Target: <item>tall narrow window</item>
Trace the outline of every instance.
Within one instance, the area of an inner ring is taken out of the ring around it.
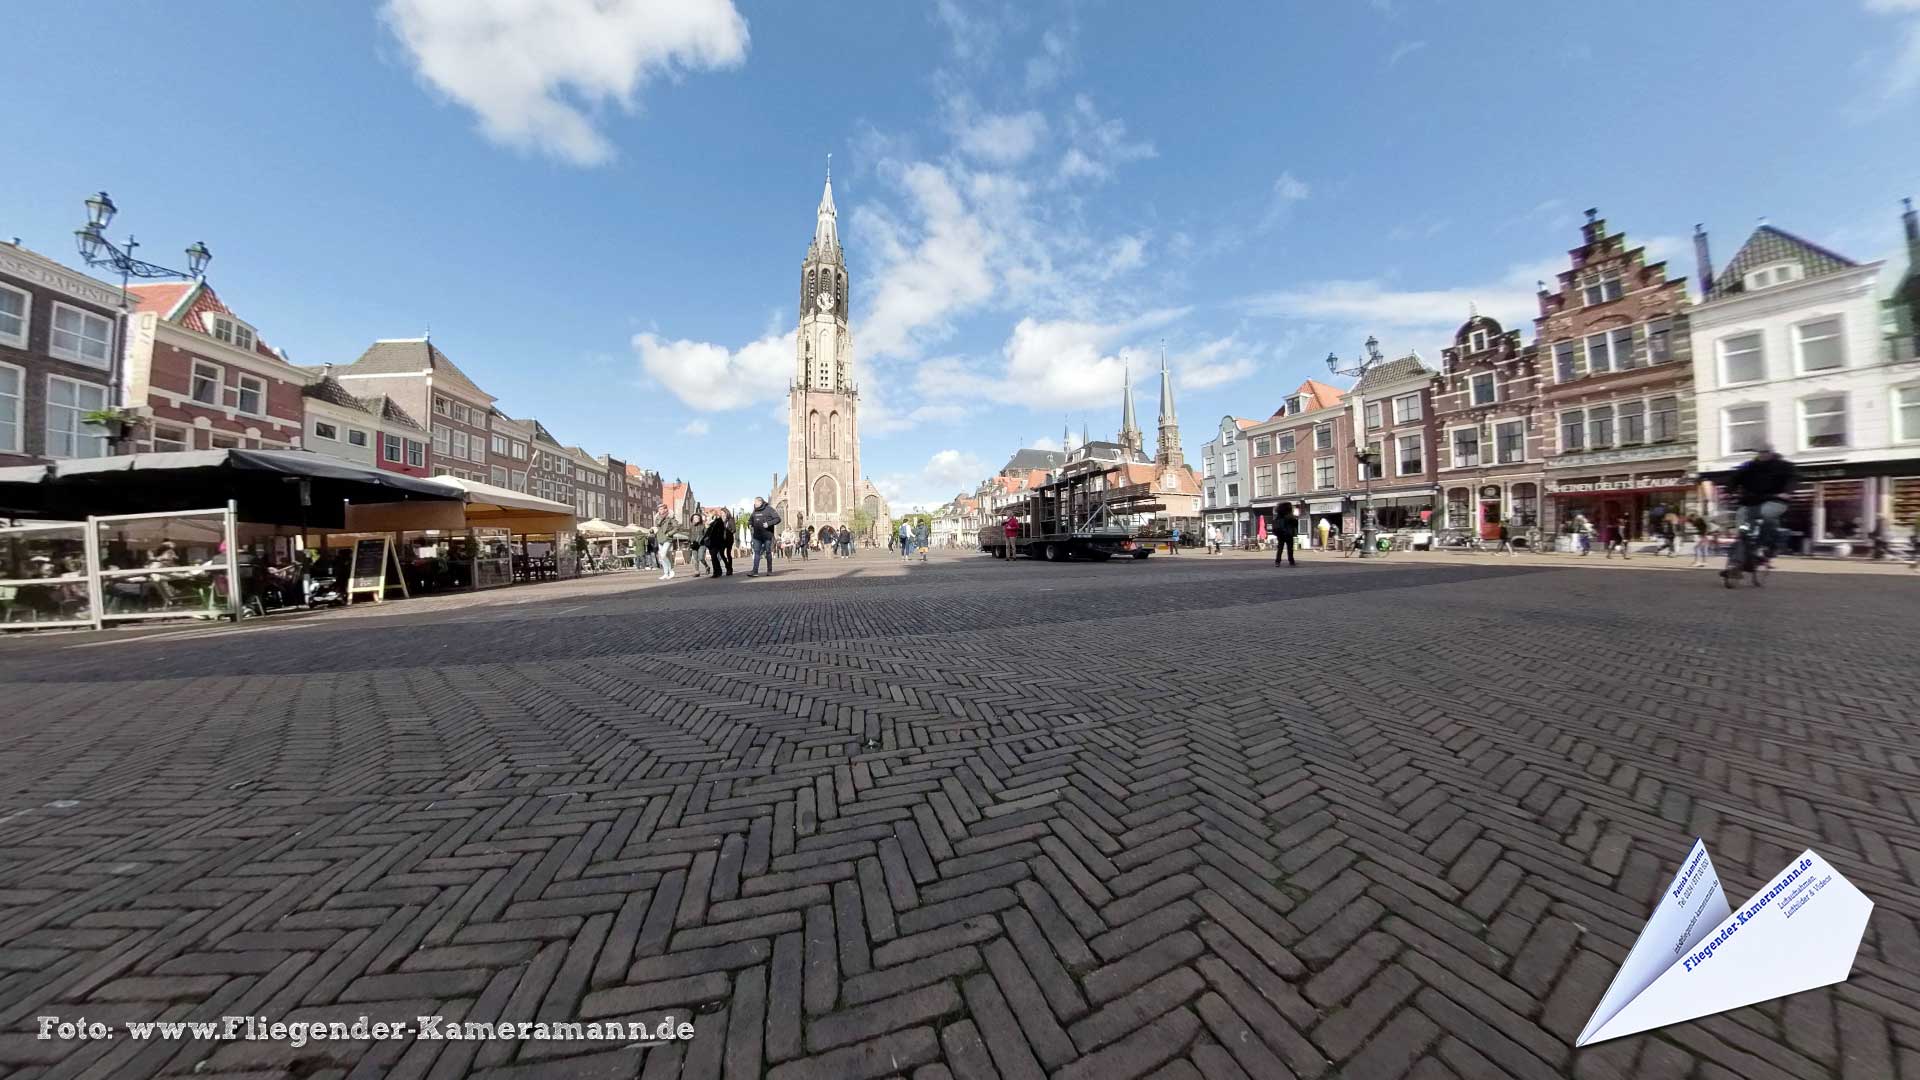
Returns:
[[[1589,436],[1589,447],[1595,450],[1604,449],[1613,445],[1614,427],[1614,414],[1612,406],[1597,406],[1587,409]]]
[[[1765,375],[1762,335],[1758,333],[1749,333],[1726,338],[1720,342],[1723,386],[1760,381]]]
[[[1673,396],[1653,398],[1649,403],[1650,415],[1649,427],[1651,442],[1666,442],[1678,439],[1680,426],[1678,398]]]
[[[1646,414],[1646,404],[1640,401],[1633,401],[1617,405],[1619,443],[1623,446],[1644,443],[1646,434],[1645,418]]]
[[[22,421],[24,405],[25,377],[23,369],[9,365],[0,364],[0,452],[19,453],[24,450],[23,442],[24,434]]]
[[[106,430],[83,420],[87,413],[106,408],[106,387],[97,384],[85,383],[57,376],[49,376],[47,391],[46,452],[51,458],[89,458],[106,456]]]
[[[1801,403],[1805,445],[1810,449],[1846,446],[1846,399],[1844,395],[1824,395],[1805,399]]]
[[[1752,452],[1758,450],[1768,442],[1766,408],[1763,404],[1728,408],[1724,413],[1726,450],[1730,453]]]
[[[102,368],[108,367],[113,324],[104,317],[56,302],[53,306],[53,319],[48,351],[56,358]]]
[[[1844,366],[1845,361],[1842,347],[1841,320],[1836,317],[1802,324],[1794,328],[1802,371],[1812,372],[1836,369]]]
[[[1666,362],[1671,359],[1671,340],[1672,320],[1668,317],[1661,317],[1649,321],[1647,328],[1648,360],[1650,364],[1658,364]]]
[[[1576,451],[1584,449],[1584,413],[1580,410],[1572,410],[1560,414],[1560,452]]]
[[[1557,379],[1561,382],[1568,382],[1578,377],[1579,373],[1575,344],[1570,340],[1554,343],[1553,352]]]

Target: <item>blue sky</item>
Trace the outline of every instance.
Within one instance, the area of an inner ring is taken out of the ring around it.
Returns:
[[[1351,357],[1371,332],[1394,354],[1415,347],[1431,359],[1471,303],[1510,321],[1531,316],[1532,282],[1561,268],[1587,205],[1691,273],[1690,228],[1705,221],[1724,261],[1760,217],[1861,259],[1899,258],[1898,198],[1920,188],[1920,0],[1620,2],[1605,7],[1426,0],[1155,6],[1088,2],[894,4],[435,0],[281,6],[233,1],[181,5],[69,2],[12,21],[0,231],[68,262],[85,195],[106,188],[148,256],[164,262],[194,239],[214,249],[210,278],[231,305],[299,363],[349,362],[375,337],[432,336],[513,415],[538,416],[563,438],[692,480],[706,502],[761,494],[784,464],[784,387],[792,369],[797,275],[829,151],[852,278],[866,470],[899,504],[947,497],[991,470],[1017,445],[1116,427],[1123,354],[1138,373],[1170,355],[1190,455],[1223,413],[1264,416],[1332,351]]]

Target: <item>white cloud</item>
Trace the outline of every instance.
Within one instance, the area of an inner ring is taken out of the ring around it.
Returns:
[[[588,114],[609,104],[629,112],[637,108],[639,91],[649,81],[696,71],[736,67],[745,60],[749,39],[747,24],[729,0],[483,0],[386,0],[382,18],[411,55],[420,77],[448,98],[474,111],[487,138],[517,149],[536,151],[576,165],[597,165],[613,158],[615,149]]]
[[[1537,277],[1551,278],[1557,269],[1544,264],[1515,267],[1497,281],[1481,285],[1430,289],[1396,289],[1378,280],[1335,280],[1254,296],[1244,302],[1249,315],[1366,324],[1403,328],[1412,327],[1456,326],[1467,318],[1470,305],[1510,326],[1538,314],[1534,283]]]
[[[1056,452],[1064,449],[1060,441],[1044,436],[1026,443],[1027,448]]]
[[[1028,59],[1026,66],[1026,87],[1030,93],[1050,88],[1073,67],[1073,46],[1077,33],[1073,26],[1064,31],[1053,29],[1045,31],[1041,36],[1041,51]]]
[[[1250,376],[1256,369],[1256,362],[1235,338],[1228,337],[1207,342],[1197,347],[1176,353],[1169,361],[1180,387],[1186,390],[1210,389]]]
[[[972,208],[946,168],[925,162],[900,163],[882,162],[880,172],[905,197],[904,218],[876,203],[863,203],[855,211],[852,223],[879,271],[872,276],[880,284],[861,328],[862,346],[875,356],[910,352],[918,338],[938,339],[951,330],[946,321],[955,311],[984,302],[996,289],[991,264],[999,244],[995,234]]]
[[[706,436],[710,431],[710,425],[705,419],[696,418],[683,425],[679,430],[680,434],[692,436]]]
[[[1399,62],[1415,52],[1425,49],[1429,43],[1425,41],[1409,41],[1401,44],[1392,51],[1387,62],[1386,67],[1390,69],[1396,66]]]
[[[792,337],[782,334],[770,335],[734,351],[715,344],[682,340],[666,341],[650,333],[640,333],[631,340],[644,371],[693,408],[705,411],[726,410],[785,397],[794,362]]]
[[[1283,172],[1273,183],[1269,196],[1268,207],[1256,228],[1260,232],[1266,232],[1285,223],[1290,216],[1294,205],[1305,200],[1311,195],[1309,186],[1288,172]]]
[[[886,497],[890,505],[897,508],[917,504],[933,506],[941,504],[958,492],[971,491],[995,469],[973,453],[952,449],[943,449],[933,454],[924,465],[915,470],[883,474],[874,478],[874,483]]]
[[[972,156],[996,164],[1004,165],[1018,163],[1032,154],[1046,134],[1048,126],[1043,115],[1036,110],[1012,114],[990,114],[964,117],[956,134],[959,149]]]
[[[1117,166],[1157,156],[1152,142],[1129,138],[1124,122],[1101,115],[1089,96],[1080,93],[1066,116],[1066,125],[1070,147],[1063,156],[1057,172],[1057,181],[1063,183],[1084,180],[1103,182],[1111,178]]]

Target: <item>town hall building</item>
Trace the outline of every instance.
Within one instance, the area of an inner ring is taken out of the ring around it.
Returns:
[[[771,500],[787,528],[850,525],[853,510],[866,509],[871,537],[884,535],[890,523],[886,501],[861,472],[857,418],[859,395],[852,376],[853,345],[849,322],[849,279],[837,230],[837,217],[829,173],[817,211],[815,232],[802,265],[794,379],[790,384],[788,459],[786,475],[776,481]]]

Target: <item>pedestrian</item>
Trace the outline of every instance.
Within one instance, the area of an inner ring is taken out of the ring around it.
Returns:
[[[1511,536],[1508,524],[1504,519],[1497,525],[1498,545],[1497,552],[1512,556],[1516,554],[1511,541]]]
[[[1220,531],[1217,525],[1208,526],[1206,537],[1210,554],[1220,554]]]
[[[1179,525],[1174,525],[1171,531],[1170,537],[1169,552],[1172,555],[1178,555],[1182,534]]]
[[[1616,519],[1615,523],[1609,526],[1606,541],[1606,557],[1611,560],[1616,546],[1620,552],[1623,561],[1629,558],[1629,532],[1628,519],[1623,516]]]
[[[899,538],[897,534],[893,532],[889,532],[888,537],[888,547],[890,552],[896,549]]]
[[[1693,559],[1692,567],[1706,567],[1713,550],[1713,528],[1704,514],[1696,513],[1689,518],[1689,525],[1694,534]]]
[[[1290,504],[1279,507],[1275,521],[1275,534],[1277,541],[1275,565],[1279,566],[1284,555],[1287,566],[1297,566],[1294,554],[1295,543],[1298,531],[1298,521]]]
[[[842,557],[850,558],[854,555],[853,537],[850,529],[844,523],[838,530],[837,537]]]
[[[1006,543],[1005,552],[1005,557],[1010,561],[1015,557],[1016,541],[1020,528],[1019,522],[1016,516],[1010,513],[1001,524]]]
[[[777,511],[762,498],[756,497],[748,521],[752,543],[752,562],[749,577],[757,577],[763,555],[767,565],[767,573],[770,577],[774,572],[773,544],[776,530],[782,521]]]
[[[814,527],[810,525],[804,527],[799,531],[798,550],[799,557],[805,561],[809,556],[809,549],[812,543],[814,532]]]
[[[897,544],[900,555],[903,561],[911,558],[914,536],[911,524],[908,520],[902,518],[897,529]]]
[[[1591,523],[1584,514],[1576,514],[1573,523],[1574,543],[1579,555],[1583,557],[1590,554],[1592,540],[1594,529]]]
[[[712,515],[698,541],[705,546],[710,578],[717,580],[724,575],[722,570],[726,553],[730,546],[730,540],[724,510],[717,510]]]
[[[1679,529],[1679,519],[1677,514],[1669,512],[1658,520],[1661,539],[1660,547],[1656,550],[1656,554],[1664,553],[1669,557],[1677,557],[1677,545]]]
[[[663,581],[671,580],[675,576],[672,553],[672,525],[664,519],[655,525],[649,542],[656,545],[659,552],[662,572],[658,580]]]
[[[923,563],[927,561],[928,550],[931,545],[930,526],[929,522],[923,518],[915,527],[914,535],[915,543]]]

